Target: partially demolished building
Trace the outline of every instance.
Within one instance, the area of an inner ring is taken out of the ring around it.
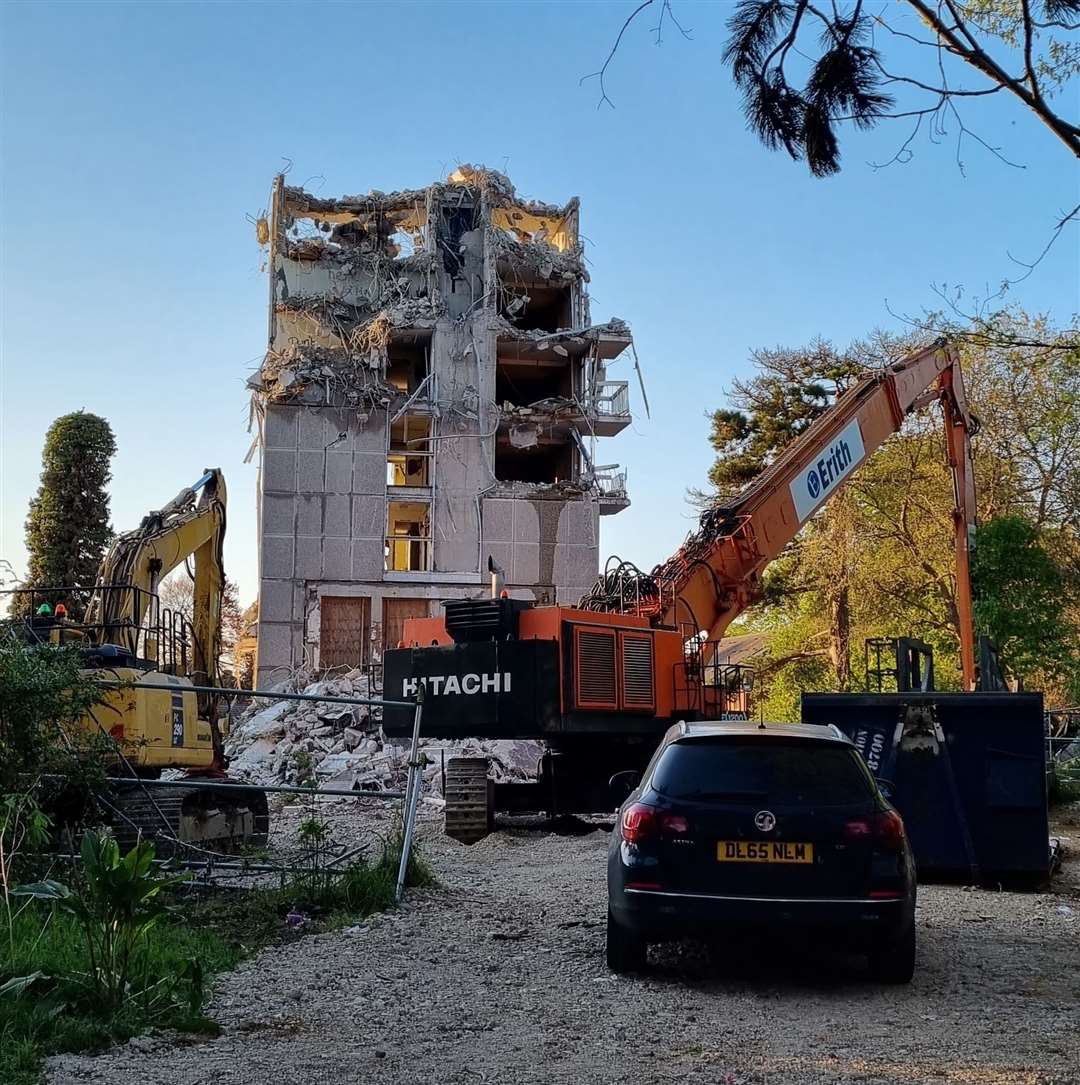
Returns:
[[[489,555],[502,568],[510,594],[550,602],[575,601],[593,582],[598,568],[598,517],[628,506],[624,471],[596,464],[596,439],[616,434],[631,422],[627,380],[608,380],[608,366],[632,346],[630,330],[621,320],[592,324],[576,199],[562,207],[521,200],[505,175],[462,166],[445,181],[420,190],[322,200],[276,178],[269,217],[259,221],[260,240],[269,247],[270,297],[269,350],[251,383],[260,450],[258,683],[264,686],[303,666],[319,669],[366,664],[398,641],[404,618],[437,613],[438,600],[487,593]]]

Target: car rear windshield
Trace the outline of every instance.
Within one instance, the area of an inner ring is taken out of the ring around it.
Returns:
[[[841,745],[806,742],[781,742],[774,739],[764,740],[703,739],[678,741],[669,746],[656,765],[651,782],[653,789],[671,798],[710,801],[764,800],[819,805],[836,805],[865,801],[873,796],[872,784],[854,749]]]

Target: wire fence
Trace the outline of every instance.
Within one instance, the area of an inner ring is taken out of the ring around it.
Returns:
[[[371,697],[324,695],[147,681],[132,683],[103,679],[97,684],[106,689],[137,689],[224,697],[231,709],[233,699],[327,703],[345,706],[409,708],[414,712],[405,791],[382,791],[297,785],[261,785],[219,778],[146,779],[113,734],[94,716],[95,725],[112,749],[123,774],[105,778],[112,789],[121,788],[138,791],[153,814],[151,829],[134,819],[114,795],[95,796],[115,824],[124,825],[139,838],[148,837],[162,844],[171,854],[171,862],[199,875],[199,881],[212,885],[236,880],[252,885],[264,884],[273,875],[284,885],[289,878],[312,873],[313,850],[321,870],[328,873],[364,855],[366,845],[350,847],[342,843],[320,843],[315,850],[301,844],[291,848],[275,846],[276,859],[265,853],[243,857],[182,838],[175,823],[163,807],[172,788],[191,794],[202,790],[219,794],[232,787],[269,794],[293,794],[312,804],[323,798],[354,799],[359,803],[401,801],[401,848],[394,899],[402,900],[413,841],[419,799],[423,784],[420,733],[424,690],[419,688],[415,701],[398,701]]]

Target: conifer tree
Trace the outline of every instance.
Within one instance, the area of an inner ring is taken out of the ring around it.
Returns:
[[[28,572],[24,587],[69,586],[88,590],[93,585],[101,559],[112,534],[109,518],[109,499],[106,487],[111,479],[111,459],[117,449],[113,432],[106,419],[80,410],[57,418],[47,432],[43,451],[41,482],[36,496],[31,500],[26,525],[26,545],[29,553]],[[71,619],[80,619],[86,599],[86,592],[74,592],[63,598]]]

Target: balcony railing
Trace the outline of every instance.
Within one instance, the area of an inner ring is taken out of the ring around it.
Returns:
[[[629,385],[627,381],[608,381],[597,385],[595,393],[588,399],[588,405],[599,418],[630,418]]]
[[[627,497],[627,474],[625,469],[616,470],[611,468],[607,470],[601,469],[595,474],[595,482],[601,498],[621,499]]]

